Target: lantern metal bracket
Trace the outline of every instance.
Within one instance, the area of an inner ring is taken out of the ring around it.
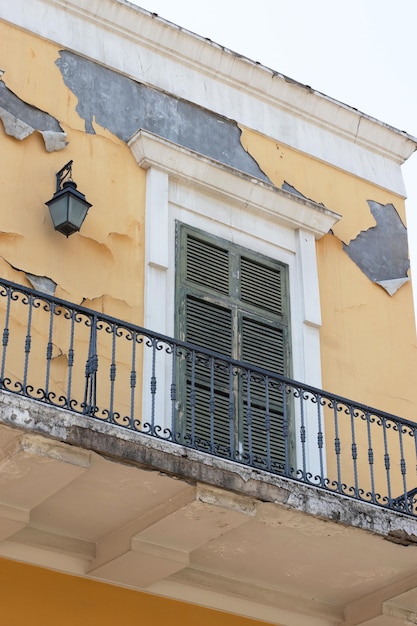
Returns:
[[[58,192],[62,187],[63,181],[68,178],[68,180],[72,180],[72,168],[73,160],[70,160],[67,164],[62,167],[56,174],[56,192]]]

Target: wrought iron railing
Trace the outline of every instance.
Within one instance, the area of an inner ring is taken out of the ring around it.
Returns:
[[[321,488],[338,494],[411,515],[417,515],[416,463],[417,424],[281,376],[277,374],[159,334],[81,306],[2,280],[0,284],[0,330],[2,334],[0,385],[5,390],[144,434]]]

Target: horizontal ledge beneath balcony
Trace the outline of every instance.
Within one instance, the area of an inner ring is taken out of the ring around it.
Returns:
[[[171,576],[169,580],[161,581],[148,590],[152,593],[159,594],[185,600],[197,595],[198,601],[212,607],[226,611],[235,609],[236,597],[240,597],[241,608],[247,617],[254,617],[275,623],[285,623],[289,613],[297,616],[298,624],[338,624],[342,622],[344,617],[342,608],[318,600],[312,597],[306,597],[301,594],[274,587],[269,588],[253,581],[249,583],[247,581],[196,568],[190,567],[179,571]],[[305,622],[306,616],[309,621]]]
[[[81,558],[87,561],[92,561],[96,555],[96,547],[94,542],[78,538],[65,535],[57,532],[53,532],[48,529],[39,528],[32,526],[27,526],[15,534],[11,540],[15,543],[52,551],[61,554],[66,554],[72,556]]]
[[[340,215],[311,200],[279,188],[236,169],[141,129],[129,139],[128,144],[139,166],[145,169],[154,167],[167,173],[173,179],[200,187],[204,192],[220,197],[230,204],[244,207],[257,213],[269,214],[280,223],[294,230],[302,228],[313,233],[315,237],[319,238],[328,232],[339,219]]]

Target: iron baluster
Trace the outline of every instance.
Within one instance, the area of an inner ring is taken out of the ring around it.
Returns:
[[[234,429],[235,421],[235,404],[234,383],[233,368],[230,363],[228,366],[229,380],[229,385],[228,412],[229,434],[230,456],[232,459],[236,459],[236,454],[235,427]]]
[[[248,439],[248,453],[249,463],[252,464],[254,463],[253,445],[252,436],[252,414],[251,383],[251,375],[250,371],[246,370],[245,375],[247,382],[247,388],[246,397],[247,407],[246,416]]]
[[[390,466],[390,458],[388,446],[387,435],[387,427],[385,418],[382,418],[383,435],[384,443],[384,464],[386,472],[387,485],[388,497],[388,505],[390,508],[392,501],[391,485]]]
[[[307,482],[307,476],[306,453],[306,431],[304,411],[304,398],[303,389],[299,389],[300,407],[300,439],[302,450],[302,474],[303,480]]]
[[[5,373],[6,356],[9,339],[10,332],[9,327],[10,316],[11,296],[11,288],[6,288],[5,290],[7,294],[7,301],[6,310],[5,321],[2,338],[2,355],[1,372],[0,379],[1,385],[3,385]]]
[[[366,412],[365,414],[367,425],[368,449],[368,461],[370,472],[371,488],[372,502],[376,502],[375,480],[374,473],[374,456],[372,442],[372,436],[371,432],[370,423],[371,418],[369,412]]]
[[[210,451],[214,454],[216,450],[215,439],[215,419],[214,421],[215,413],[215,405],[214,382],[214,359],[210,357],[209,361],[210,365],[210,386],[209,409],[209,414],[210,436]]]
[[[285,467],[285,476],[289,477],[291,472],[290,465],[290,448],[288,414],[288,395],[287,390],[291,389],[285,385],[285,384],[281,383],[282,388],[283,404],[283,431],[284,443],[285,457],[284,461]]]
[[[135,392],[137,379],[136,370],[136,348],[137,336],[136,332],[132,332],[132,344],[131,359],[130,382],[130,412],[129,421],[132,428],[134,427],[135,401]]]
[[[29,357],[31,349],[31,332],[32,318],[33,300],[33,296],[29,295],[28,300],[28,304],[29,308],[28,310],[27,331],[25,339],[25,358],[24,362],[23,385],[23,393],[28,396],[27,389],[27,379],[29,363]]]
[[[266,469],[270,470],[271,466],[271,421],[270,410],[269,387],[270,383],[269,376],[265,376],[265,405],[265,419],[266,441]]]
[[[86,380],[84,402],[84,413],[88,415],[94,416],[97,411],[96,397],[97,393],[97,374],[98,366],[97,343],[97,316],[93,315],[91,318],[91,322],[89,348],[85,373]]]
[[[72,377],[74,362],[74,337],[75,327],[76,313],[73,309],[71,311],[70,319],[71,317],[70,336],[68,354],[67,360],[68,366],[67,387],[66,402],[66,406],[71,409],[72,385]]]
[[[49,306],[50,315],[48,340],[46,352],[46,361],[45,384],[45,396],[48,400],[49,392],[50,367],[53,351],[53,345],[52,341],[53,335],[53,324],[55,312],[55,306],[53,302]]]
[[[400,451],[400,470],[402,477],[404,498],[404,502],[405,510],[409,513],[409,505],[407,489],[406,472],[406,462],[404,453],[403,440],[403,428],[401,424],[399,424],[398,428]]]
[[[320,485],[324,486],[325,475],[324,470],[323,447],[324,443],[324,437],[322,429],[321,412],[321,397],[318,393],[316,396],[317,404],[317,419],[318,425],[317,440],[317,444],[319,452],[320,474],[319,479],[320,477]]]
[[[117,327],[113,324],[112,331],[111,361],[109,374],[110,378],[110,402],[108,419],[111,421],[114,421],[114,396],[116,376],[116,337]]]
[[[156,370],[156,353],[157,341],[154,337],[151,342],[152,348],[152,356],[151,377],[150,382],[151,404],[151,423],[150,421],[151,433],[154,434],[155,432],[155,418],[156,396],[157,389]]]
[[[355,425],[354,421],[355,415],[355,411],[351,404],[349,406],[349,410],[351,426],[351,450],[353,463],[354,479],[354,488],[356,497],[360,500],[360,496],[358,482],[358,473],[357,460],[358,456],[357,447],[355,436]]]
[[[195,378],[195,366],[196,368],[195,359],[196,355],[194,349],[191,354],[191,382],[189,398],[190,399],[191,419],[191,442],[193,448],[196,444],[195,429],[195,415],[196,401]]]
[[[343,493],[342,489],[341,468],[341,463],[340,459],[341,453],[341,441],[339,435],[339,427],[338,418],[339,414],[338,409],[338,405],[337,401],[333,400],[334,423],[335,431],[335,440],[334,442],[336,458],[337,476],[337,484],[339,493]]]
[[[172,344],[172,351],[171,349],[172,357],[172,373],[170,393],[171,403],[171,432],[174,434],[176,430],[176,418],[177,396],[177,386],[176,382],[177,378],[177,360],[178,356],[177,352],[177,346],[174,344]]]

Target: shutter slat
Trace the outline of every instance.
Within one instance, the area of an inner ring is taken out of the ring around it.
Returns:
[[[267,387],[268,381],[261,376],[253,375],[250,380],[250,385],[247,380],[242,380],[244,447],[259,466],[266,466],[268,449],[268,441],[266,417],[269,413],[270,460],[284,464],[285,454],[285,445],[282,424],[284,395],[278,385],[269,386],[267,395]],[[242,359],[272,372],[283,374],[285,370],[284,334],[282,329],[242,315],[241,326],[241,339]],[[249,405],[251,413],[251,440],[252,446],[249,451],[249,428],[247,419]]]
[[[194,430],[192,427],[192,412],[191,408],[190,397],[187,400],[187,433],[194,432],[196,446],[203,451],[211,452],[210,445],[214,446],[214,451],[226,457],[230,457],[231,444],[230,439],[230,431],[228,413],[229,400],[228,395],[216,391],[212,399],[209,388],[202,386],[196,386],[194,414]],[[213,438],[211,438],[211,406],[213,406],[214,426]],[[214,398],[214,406],[210,401]]]
[[[231,311],[206,301],[194,297],[188,296],[186,302],[186,341],[217,352],[231,357],[232,343],[232,326]]]
[[[285,374],[284,334],[280,327],[263,323],[242,315],[241,326],[241,356],[243,360],[262,368],[267,369],[275,373]]]
[[[229,291],[229,255],[228,250],[219,247],[205,241],[200,240],[188,234],[186,241],[186,260],[187,266],[186,275],[187,279],[204,286],[224,294],[228,295]]]
[[[283,311],[282,300],[282,274],[280,266],[271,267],[242,256],[240,266],[241,292],[241,300],[258,308],[266,311],[270,311],[277,315],[282,315]]]

